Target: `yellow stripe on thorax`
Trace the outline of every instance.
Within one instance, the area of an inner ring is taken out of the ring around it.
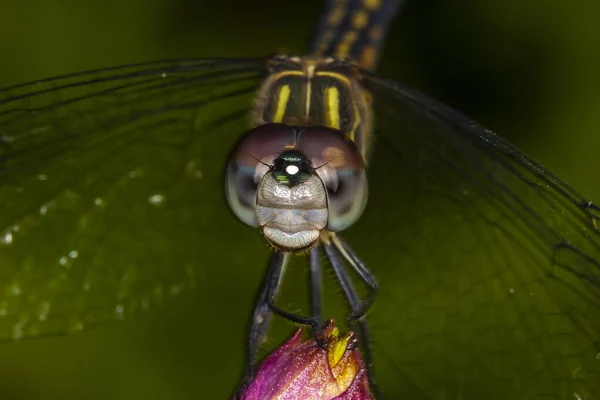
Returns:
[[[337,117],[336,121],[339,126],[330,126],[338,129],[342,129],[342,122],[340,118],[342,103],[340,100],[339,88],[332,86],[326,90],[326,104],[328,107],[329,116],[332,112],[331,105],[334,104]],[[357,102],[363,99],[352,98],[351,111],[352,115],[349,119],[353,125],[344,127],[344,131],[351,140],[355,141],[358,126],[363,122],[361,116],[359,108],[357,106]],[[326,77],[331,78],[338,83],[345,89],[345,93],[352,93],[352,83],[348,77],[340,73],[327,71],[320,71],[316,73],[316,77]],[[329,93],[335,96],[335,99],[330,98]],[[331,118],[329,121],[333,121]]]
[[[294,65],[292,70],[274,72],[263,81],[254,105],[253,124],[258,125],[269,123],[280,123],[297,126],[325,126],[340,130],[350,139],[356,142],[361,152],[366,155],[370,143],[371,127],[370,100],[366,97],[366,93],[348,72],[343,71],[327,70],[329,63],[325,61],[309,59]]]
[[[337,87],[333,86],[326,89],[326,104],[329,120],[329,126],[336,129],[340,129],[340,109],[339,92]]]
[[[285,113],[290,96],[291,91],[289,85],[283,85],[280,89],[277,99],[276,106],[276,110],[275,115],[272,121],[276,123],[280,123],[283,121],[283,117]]]

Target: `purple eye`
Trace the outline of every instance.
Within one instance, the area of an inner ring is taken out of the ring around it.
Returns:
[[[354,223],[363,212],[367,198],[367,182],[364,162],[355,144],[338,130],[322,127],[299,128],[277,124],[268,124],[253,129],[244,136],[234,151],[228,166],[226,187],[229,204],[238,218],[250,226],[260,227],[266,239],[275,246],[284,250],[297,251],[311,246],[318,240],[321,230],[341,231]]]
[[[345,229],[352,225],[360,216],[365,209],[368,193],[365,166],[361,155],[353,141],[337,130],[323,127],[309,127],[301,130],[298,135],[297,141],[297,148],[311,160],[313,166],[325,185],[328,197],[329,218],[327,228],[331,231],[337,232]]]
[[[259,225],[256,219],[256,198],[258,186],[263,176],[267,173],[277,157],[287,148],[294,148],[296,140],[296,130],[289,126],[278,124],[268,124],[253,129],[244,135],[234,151],[227,167],[226,188],[228,201],[232,210],[241,221],[252,227],[258,227]]]

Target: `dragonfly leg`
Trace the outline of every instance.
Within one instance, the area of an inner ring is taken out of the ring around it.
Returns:
[[[266,299],[266,303],[270,311],[294,323],[310,327],[313,331],[313,332],[317,330],[319,326],[317,319],[313,317],[307,317],[283,310],[275,304],[276,297],[279,292],[282,274],[280,271],[278,274],[279,279],[271,279],[271,284],[267,286]],[[274,252],[283,254],[283,261],[278,268],[283,268],[287,262],[290,256],[290,253],[276,251]]]
[[[375,278],[364,262],[360,259],[345,240],[333,233],[330,234],[331,241],[336,248],[359,275],[363,281],[369,288],[369,294],[366,300],[360,301],[356,309],[353,309],[353,313],[350,318],[350,321],[356,321],[361,319],[372,307],[379,291],[379,287]]]
[[[366,313],[372,305],[376,296],[378,289],[377,283],[371,274],[363,278],[363,273],[369,271],[361,261],[360,270],[359,272],[354,260],[360,261],[352,251],[348,254],[349,247],[338,237],[331,233],[331,241],[324,241],[323,244],[332,266],[352,311],[351,315],[348,319],[349,325],[354,329],[358,326],[359,339],[362,346],[370,384],[372,388],[376,393],[378,398],[384,398],[379,386],[375,382],[372,359],[371,336],[367,321],[364,317]],[[359,274],[365,281],[371,290],[369,297],[365,302],[361,300],[339,256],[340,254],[356,269]]]
[[[322,307],[322,269],[320,259],[320,255],[318,246],[311,248],[309,256],[310,260],[311,288],[311,308],[312,316],[317,322],[319,329],[323,328]]]
[[[272,288],[278,287],[282,277],[287,259],[284,253],[275,250],[271,257],[263,285],[258,296],[252,318],[248,343],[249,352],[248,357],[248,368],[251,370],[257,360],[258,348],[263,345],[266,340],[272,316],[272,312],[268,303],[269,299],[272,295]]]

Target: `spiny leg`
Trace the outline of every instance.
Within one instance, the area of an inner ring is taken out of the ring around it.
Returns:
[[[319,334],[323,328],[322,305],[322,271],[318,246],[316,246],[310,249],[308,257],[310,265],[311,309],[311,316],[308,317],[286,311],[277,306],[274,302],[280,287],[271,287],[266,301],[272,312],[292,322],[302,325],[310,327],[312,332],[313,337],[321,347],[325,348],[327,343],[322,343]]]
[[[268,270],[254,310],[249,337],[249,366],[252,367],[256,361],[259,347],[265,342],[273,313],[282,316],[292,322],[310,327],[316,337],[322,326],[322,272],[318,247],[311,249],[309,254],[311,277],[311,298],[312,316],[308,317],[286,311],[278,307],[275,302],[288,261],[291,254],[277,250],[273,252]],[[365,357],[371,375],[372,365],[370,343],[370,332],[366,322],[363,317],[372,305],[376,296],[378,289],[376,281],[366,266],[356,255],[347,243],[333,233],[329,233],[322,242],[331,261],[335,272],[351,307],[352,313],[348,320],[351,325],[359,324],[359,334],[365,350]],[[358,295],[340,259],[340,253],[354,268],[371,290],[369,297],[363,302]]]
[[[271,311],[276,314],[294,323],[310,327],[314,333],[319,328],[319,324],[316,318],[303,316],[295,313],[284,310],[275,304],[276,297],[280,289],[281,279],[279,281],[275,282],[267,288],[268,290],[266,294],[266,302]],[[284,255],[285,265],[292,254],[285,252]]]
[[[350,321],[355,321],[359,320],[366,315],[373,305],[379,291],[379,286],[374,276],[363,261],[356,254],[345,240],[333,233],[330,234],[331,240],[337,249],[354,269],[369,288],[369,295],[366,300],[360,302],[359,306],[353,313],[350,318]]]
[[[310,249],[309,259],[310,261],[310,282],[311,294],[310,292],[311,300],[311,310],[312,316],[316,321],[319,329],[323,329],[322,304],[322,270],[318,245]]]
[[[323,243],[330,262],[352,311],[351,315],[348,319],[350,326],[354,327],[358,322],[360,331],[359,336],[365,351],[365,360],[368,366],[371,367],[370,331],[369,331],[366,320],[362,319],[355,320],[352,316],[362,307],[362,303],[341,259],[340,258],[340,254],[332,243]]]
[[[379,386],[375,382],[372,359],[371,336],[367,321],[364,317],[366,313],[372,305],[377,294],[378,290],[378,286],[373,276],[363,262],[359,259],[351,248],[335,234],[331,233],[330,240],[324,240],[323,244],[342,289],[350,305],[352,312],[348,320],[351,327],[358,325],[360,341],[362,345],[370,383],[379,398],[384,398]],[[348,261],[361,277],[370,289],[370,294],[366,301],[361,300],[341,259],[340,254]]]
[[[322,327],[322,272],[318,247],[310,249],[309,257],[311,272],[311,298],[312,316],[308,317],[289,312],[282,309],[275,304],[276,297],[279,291],[285,268],[291,254],[277,250],[273,253],[265,279],[256,304],[250,329],[249,342],[249,360],[248,364],[251,370],[257,359],[258,348],[265,342],[273,313],[283,317],[292,322],[310,327],[315,338]]]
[[[279,287],[285,268],[288,258],[285,252],[274,251],[271,257],[265,278],[257,300],[253,314],[250,330],[248,344],[248,367],[250,372],[256,362],[259,348],[263,345],[266,340],[272,316],[272,311],[269,305],[269,300],[273,295],[273,291]]]

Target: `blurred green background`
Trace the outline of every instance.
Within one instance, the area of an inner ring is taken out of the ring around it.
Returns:
[[[600,199],[596,173],[600,165],[596,155],[599,146],[600,68],[600,4],[592,0],[561,1],[517,0],[475,2],[471,1],[409,0],[392,27],[380,69],[382,74],[402,81],[462,111],[523,148],[567,182],[590,197]],[[174,58],[210,56],[258,56],[280,51],[302,52],[322,6],[319,1],[242,1],[207,2],[199,0],[84,0],[32,1],[1,0],[0,5],[0,87],[70,72],[141,61]],[[158,398],[180,399],[205,398],[203,384],[230,386],[239,378],[243,342],[226,341],[233,337],[244,337],[245,321],[226,321],[227,310],[239,306],[239,296],[251,296],[255,288],[245,288],[243,280],[232,283],[231,292],[219,293],[209,314],[198,313],[197,303],[211,296],[207,293],[193,294],[174,300],[165,310],[119,324],[115,324],[78,335],[0,344],[0,399],[107,399]],[[225,343],[206,343],[198,340],[205,329],[223,329]],[[223,353],[221,358],[207,357],[203,349],[207,346]]]

